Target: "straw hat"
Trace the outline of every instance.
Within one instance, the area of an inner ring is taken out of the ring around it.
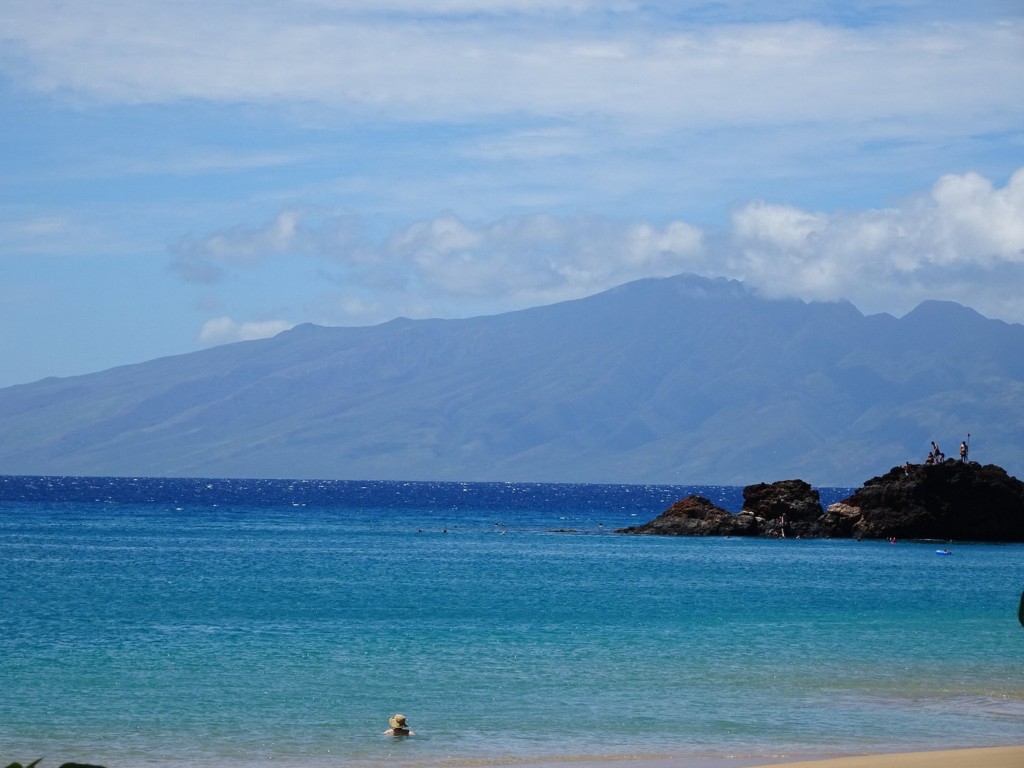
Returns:
[[[403,714],[396,714],[389,719],[389,723],[392,728],[403,729],[408,729],[406,718]]]

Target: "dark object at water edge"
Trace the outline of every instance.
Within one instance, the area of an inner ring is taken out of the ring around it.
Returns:
[[[59,768],[105,768],[102,766],[98,766],[73,762],[69,762],[61,765]],[[25,766],[18,762],[12,762],[5,768],[35,768],[41,762],[42,758],[39,758]]]
[[[1024,542],[1024,484],[999,466],[949,461],[935,465],[904,465],[870,480],[849,497],[822,510],[818,492],[801,479],[746,486],[743,510],[736,516],[700,497],[692,496],[680,500],[647,524],[621,529],[617,533],[695,536],[742,536],[792,538],[929,539],[955,541]]]

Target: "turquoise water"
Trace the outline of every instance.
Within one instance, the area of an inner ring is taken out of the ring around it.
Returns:
[[[224,482],[169,489],[135,480],[103,490],[25,489],[9,478],[0,500],[0,682],[0,762],[48,756],[46,764],[81,759],[115,768],[196,765],[250,766],[476,765],[577,756],[789,756],[1024,743],[1024,632],[1015,614],[1024,579],[1024,545],[952,545],[953,556],[937,557],[934,543],[664,538],[619,536],[610,530],[654,517],[680,489],[583,486],[343,484],[316,489],[280,484],[271,493]],[[418,736],[400,741],[380,735],[394,711],[405,712]],[[738,489],[704,489],[712,497],[735,507]]]

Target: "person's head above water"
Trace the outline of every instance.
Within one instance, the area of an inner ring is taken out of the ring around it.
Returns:
[[[391,728],[387,733],[394,735],[412,735],[412,732],[409,728],[406,718],[403,714],[396,714],[389,718],[389,724]]]

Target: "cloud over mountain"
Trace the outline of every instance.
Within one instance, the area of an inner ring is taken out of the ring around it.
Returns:
[[[888,209],[828,214],[804,211],[794,207],[757,202],[746,205],[734,214],[732,227],[733,247],[725,273],[742,279],[769,295],[828,300],[847,298],[866,310],[904,311],[927,298],[946,298],[967,301],[995,316],[1024,322],[1024,298],[1006,279],[1011,275],[1024,280],[1024,169],[1020,169],[1000,189],[978,174],[946,175],[929,190]]]
[[[173,269],[194,282],[221,282],[257,268],[270,259],[316,260],[333,309],[320,318],[325,322],[341,324],[381,321],[395,315],[457,317],[578,298],[642,277],[661,277],[682,272],[735,278],[770,297],[833,301],[847,299],[866,311],[903,313],[927,298],[969,301],[988,315],[1024,322],[1024,299],[1016,287],[1024,281],[1024,172],[1021,168],[1001,188],[976,173],[945,175],[927,190],[884,209],[822,213],[758,200],[737,208],[726,232],[709,232],[679,219],[660,227],[647,222],[595,217],[526,216],[476,224],[450,213],[415,223],[373,241],[355,218],[287,209],[260,228],[228,230],[181,242],[173,248]]]

